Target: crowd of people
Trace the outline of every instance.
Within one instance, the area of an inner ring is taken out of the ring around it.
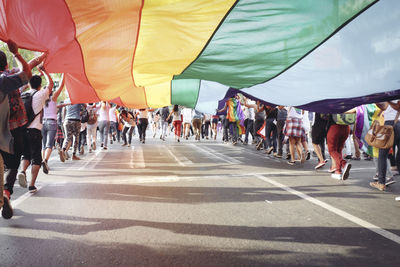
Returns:
[[[57,101],[64,87],[64,77],[56,85],[41,63],[47,58],[45,53],[27,63],[18,52],[18,46],[10,40],[8,44],[10,51],[20,63],[20,69],[8,69],[7,56],[0,51],[0,152],[0,205],[3,217],[8,219],[14,216],[10,201],[17,178],[21,187],[26,188],[32,193],[38,191],[35,185],[40,169],[47,175],[50,171],[49,160],[53,150],[57,150],[61,163],[67,160],[78,161],[83,153],[91,153],[98,149],[107,150],[112,143],[129,147],[132,143],[133,136],[137,136],[140,143],[145,145],[148,128],[153,138],[158,138],[163,142],[169,134],[173,134],[176,142],[192,139],[198,141],[209,139],[226,143],[247,145],[252,144],[256,150],[261,150],[277,158],[285,158],[290,166],[302,164],[311,158],[312,154],[318,159],[315,169],[323,168],[331,159],[330,171],[332,179],[347,180],[351,169],[351,160],[361,160],[361,154],[367,160],[373,160],[376,164],[376,174],[369,186],[383,191],[394,182],[393,175],[398,173],[400,163],[400,125],[397,121],[400,109],[399,101],[388,102],[373,104],[375,109],[381,111],[376,119],[394,127],[395,145],[390,149],[369,150],[362,148],[361,136],[356,135],[356,120],[341,120],[342,116],[353,118],[358,115],[356,107],[342,114],[329,114],[308,112],[295,107],[271,106],[264,104],[258,100],[249,99],[240,94],[228,99],[223,108],[219,109],[213,114],[205,114],[193,109],[176,105],[157,109],[130,109],[107,102],[76,104]],[[32,68],[37,68],[39,75],[32,75]],[[324,152],[327,144],[329,157]],[[30,165],[29,185],[27,170]],[[314,150],[310,150],[309,139]],[[352,152],[353,146],[355,151],[354,156]]]

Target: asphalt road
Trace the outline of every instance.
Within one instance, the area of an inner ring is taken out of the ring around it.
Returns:
[[[33,195],[17,185],[12,200],[15,216],[10,220],[0,219],[0,266],[400,266],[400,203],[393,199],[400,194],[400,180],[383,193],[368,187],[375,172],[371,161],[354,161],[349,180],[340,181],[330,178],[326,167],[318,172],[313,169],[316,163],[315,157],[303,165],[289,166],[285,161],[268,156],[249,145],[225,145],[218,141],[204,140],[197,142],[190,140],[176,143],[171,137],[164,142],[159,139],[148,139],[145,145],[134,139],[132,147],[123,147],[119,144],[110,145],[108,150],[99,150],[83,155],[81,161],[60,162],[55,152],[50,162],[50,172],[47,176],[41,172],[38,178],[39,191]]]

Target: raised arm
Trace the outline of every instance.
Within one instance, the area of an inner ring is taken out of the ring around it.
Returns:
[[[62,74],[61,79],[61,83],[57,89],[53,94],[52,97],[52,101],[56,102],[57,100],[57,99],[62,91],[64,86],[64,74]]]
[[[18,46],[14,41],[10,40],[8,40],[7,43],[9,50],[15,57],[21,65],[22,69],[21,67],[22,72],[24,72],[28,79],[29,80],[31,79],[32,75],[31,71],[31,67],[29,65],[25,60],[18,52]]]
[[[39,71],[42,73],[45,78],[47,82],[46,90],[50,96],[50,92],[51,93],[54,86],[54,85],[53,81],[51,77],[47,71],[44,67],[45,66],[41,65],[39,67]]]
[[[396,103],[394,103],[390,101],[388,103],[391,107],[397,111],[400,111],[400,104],[398,100]]]
[[[224,108],[220,110],[217,109],[216,112],[218,113],[223,112],[227,110],[227,103],[225,103]]]
[[[44,61],[48,54],[46,53],[42,53],[41,55],[35,58],[30,61],[29,62],[28,64],[31,69],[32,69],[40,64]]]

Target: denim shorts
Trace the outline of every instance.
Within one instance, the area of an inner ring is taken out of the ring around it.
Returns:
[[[42,138],[43,136],[42,143],[42,148],[44,149],[49,148],[53,148],[55,144],[55,138],[57,130],[57,121],[55,120],[44,120],[43,124],[42,133]]]

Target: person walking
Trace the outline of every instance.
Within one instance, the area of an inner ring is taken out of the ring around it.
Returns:
[[[46,100],[45,105],[43,111],[42,146],[42,155],[43,159],[42,166],[42,171],[46,174],[48,174],[50,169],[49,170],[48,162],[50,158],[53,148],[55,145],[55,139],[57,131],[57,99],[62,91],[64,86],[64,75],[61,76],[61,82],[58,87],[55,91],[51,93],[49,99]]]
[[[24,146],[22,158],[22,169],[18,175],[19,182],[22,187],[27,187],[26,170],[31,164],[31,180],[28,189],[31,194],[37,191],[35,184],[37,177],[43,161],[42,158],[42,131],[43,125],[41,119],[43,109],[53,87],[53,83],[44,67],[41,65],[40,69],[47,81],[47,86],[42,89],[42,81],[41,77],[36,75],[31,78],[30,83],[31,89],[24,93],[30,95],[32,99],[31,106],[34,116],[34,120],[27,125],[23,138]],[[28,119],[29,121],[29,114]]]
[[[400,169],[400,164],[399,160],[400,156],[400,124],[399,120],[400,110],[400,100],[395,100],[397,101],[392,101],[380,103],[375,103],[379,108],[384,111],[384,125],[389,125],[393,126],[394,134],[394,143],[393,147],[397,147],[396,162],[397,168]],[[387,182],[386,178],[387,170],[387,161],[390,149],[390,148],[386,149],[379,149],[378,164],[378,181],[370,182],[370,186],[377,189],[381,191],[385,191]]]
[[[73,143],[73,153],[72,160],[81,160],[76,154],[78,150],[80,132],[81,128],[81,112],[84,107],[84,104],[75,104],[73,105],[69,105],[65,107],[66,111],[66,115],[64,123],[64,127],[66,134],[66,138],[64,139],[63,146],[62,150],[60,150],[59,154],[61,162],[65,162],[66,159],[69,159],[68,152],[69,148]]]
[[[0,51],[0,208],[2,212],[2,217],[6,219],[12,218],[13,214],[13,210],[10,201],[11,196],[13,192],[13,188],[16,178],[17,170],[19,166],[23,147],[23,127],[27,122],[27,117],[25,109],[20,96],[19,88],[27,84],[32,75],[31,72],[31,67],[18,52],[18,48],[17,44],[10,40],[7,43],[9,49],[19,63],[21,63],[22,71],[17,70],[13,71],[8,70],[7,56],[4,52]],[[6,176],[6,183],[4,186],[4,168],[8,169]],[[14,116],[11,116],[11,109],[15,111]],[[13,138],[14,136],[14,144],[10,145]],[[37,61],[36,57],[33,61]]]
[[[139,138],[141,143],[145,144],[146,134],[147,127],[149,123],[148,120],[148,110],[146,109],[139,109],[138,117],[139,121],[138,128],[139,134]]]

